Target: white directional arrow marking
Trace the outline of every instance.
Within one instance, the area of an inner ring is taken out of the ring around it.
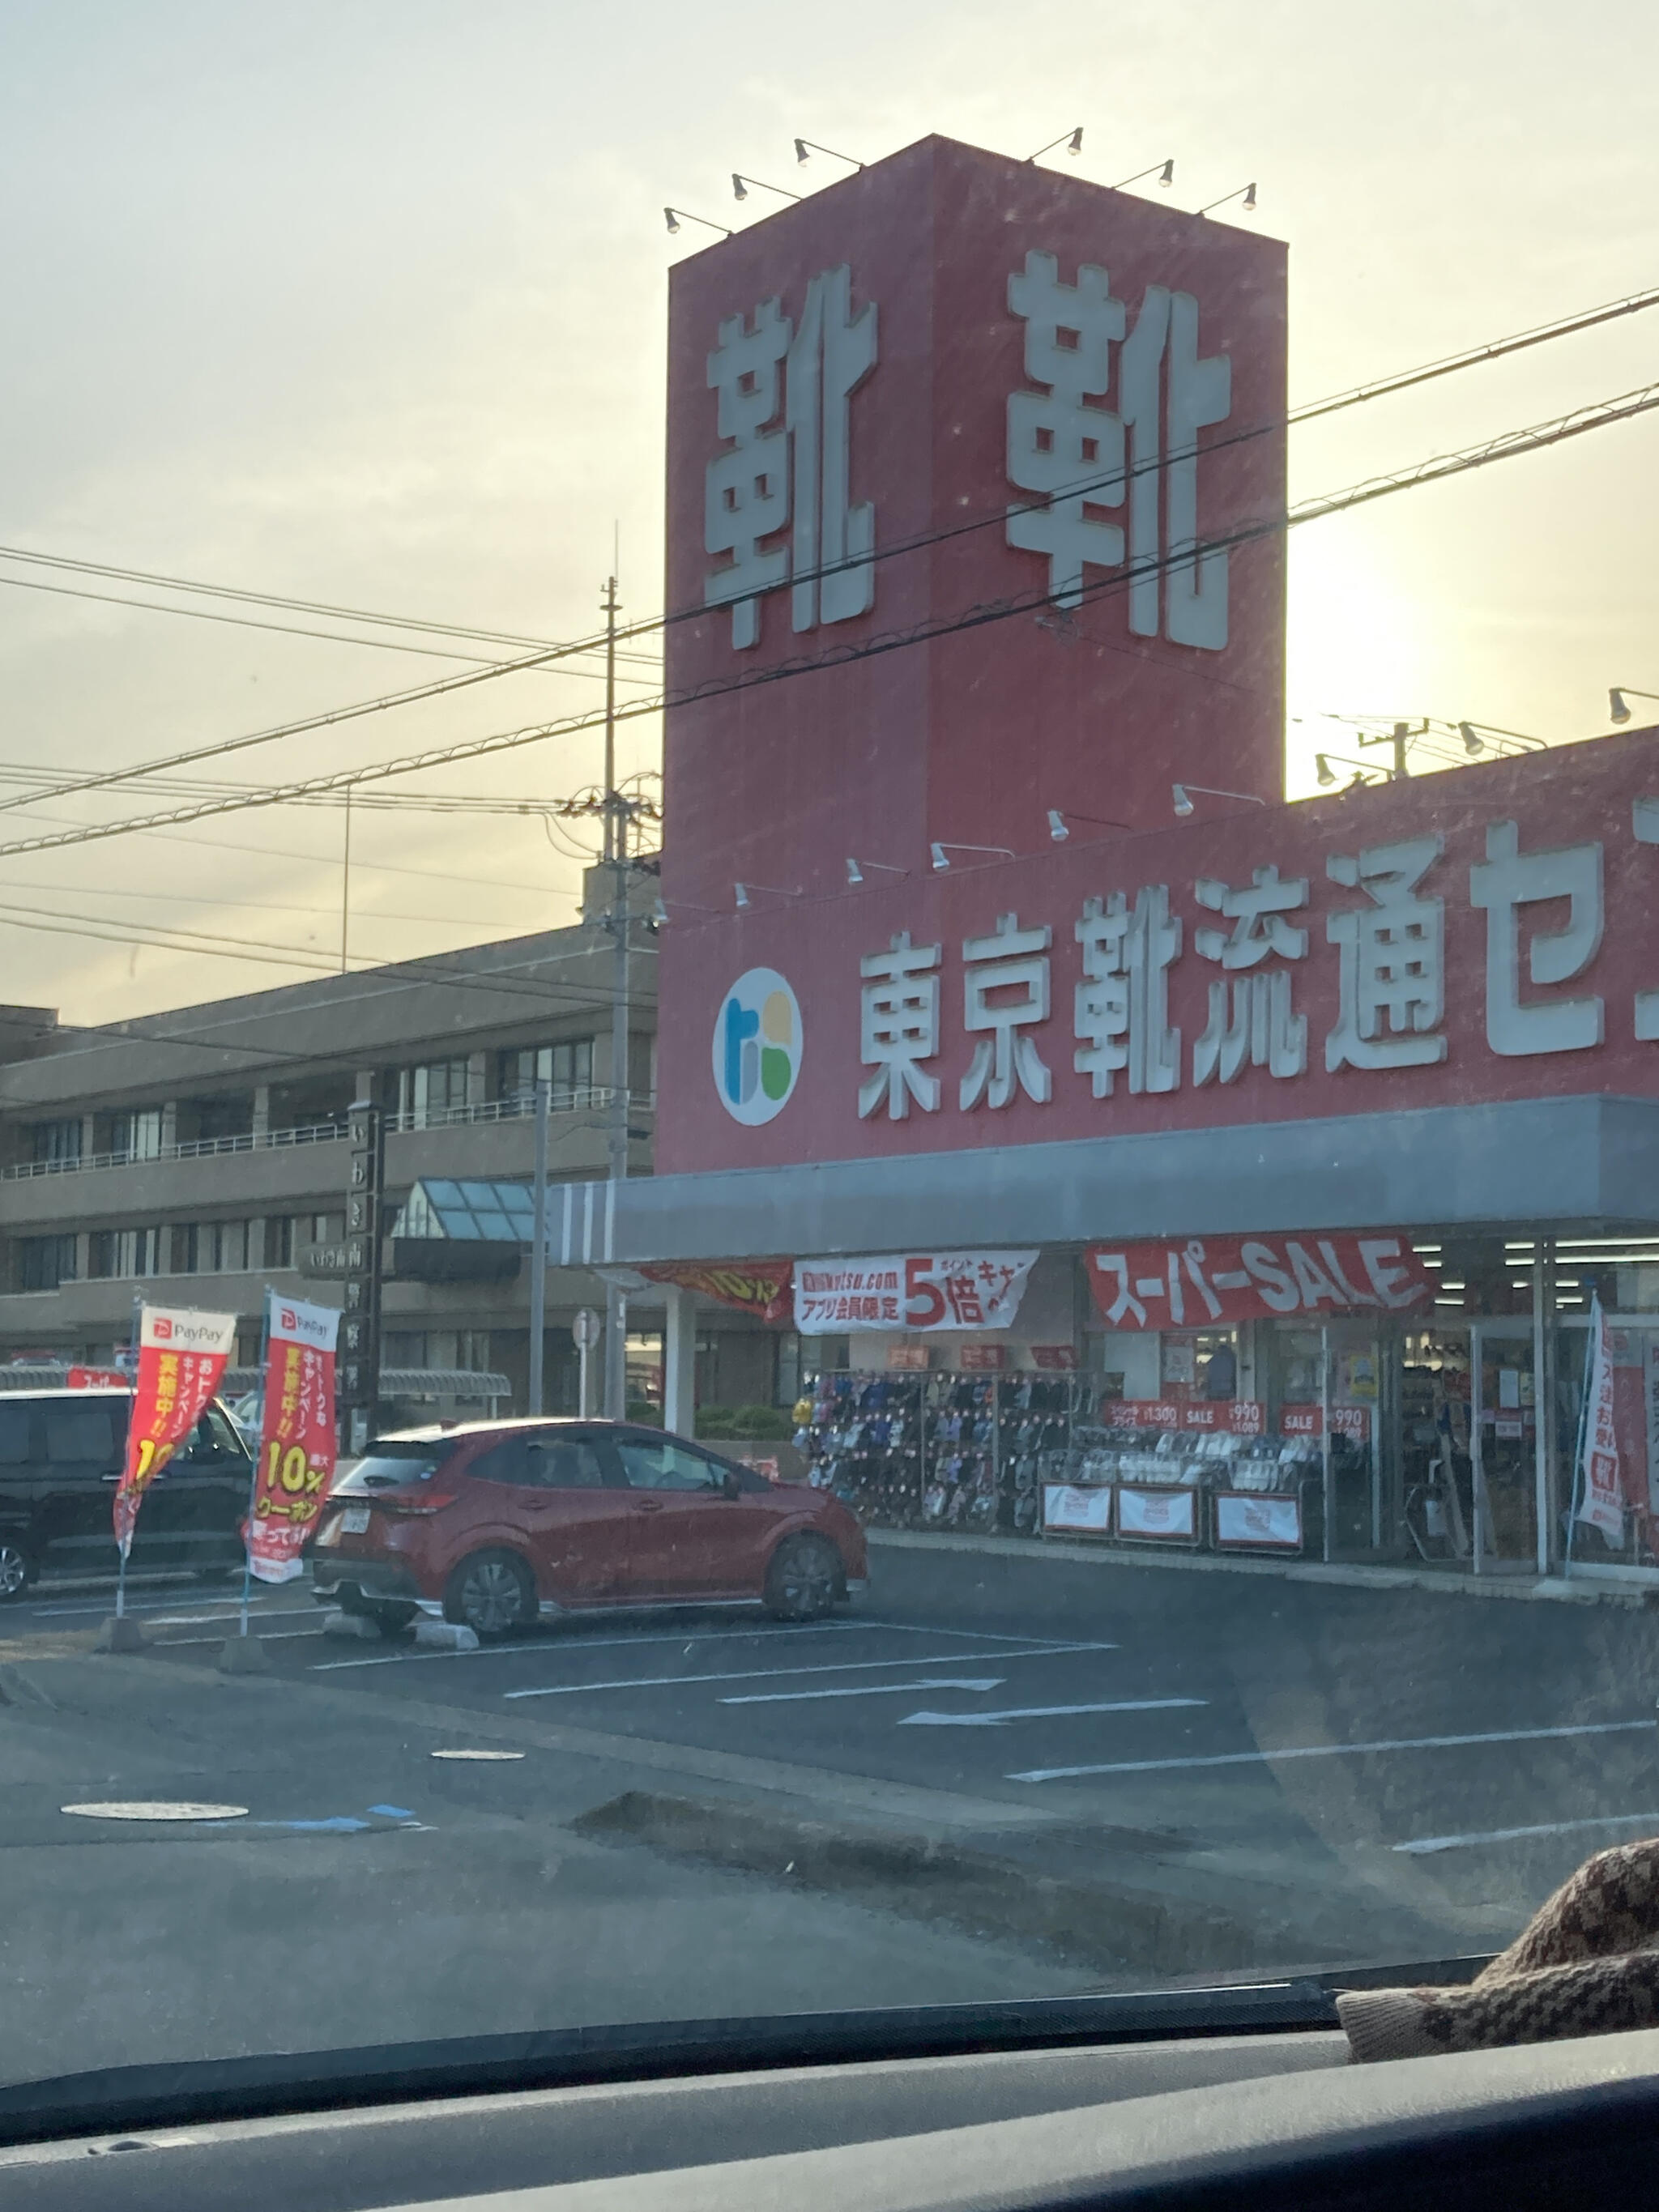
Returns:
[[[1035,1718],[1161,1710],[1204,1706],[1208,1701],[1192,1698],[1170,1698],[1066,1705],[1039,1708],[1010,1709],[986,1713],[953,1713],[921,1711],[906,1717],[896,1725],[919,1725],[939,1727],[994,1727],[1015,1721]],[[933,1686],[930,1685],[911,1685],[915,1687]]]
[[[939,1678],[886,1685],[875,1685],[787,1692],[757,1693],[723,1697],[719,1702],[729,1705],[854,1698],[887,1694],[913,1694],[918,1690],[952,1690],[984,1692],[1002,1686],[1006,1678],[984,1678],[974,1679]]]

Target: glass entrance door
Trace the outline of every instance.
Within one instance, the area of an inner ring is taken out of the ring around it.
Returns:
[[[1532,1330],[1528,1322],[1482,1319],[1470,1325],[1470,1455],[1473,1512],[1471,1563],[1475,1574],[1538,1572],[1537,1480],[1537,1413]]]

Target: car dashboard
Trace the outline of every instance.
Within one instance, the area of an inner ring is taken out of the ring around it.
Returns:
[[[855,2206],[862,2212],[992,2212],[1000,2207],[1559,2205],[1659,2196],[1659,2031],[1353,2068],[1339,2029],[1316,2025],[1205,2035],[1168,2032],[911,2057],[703,2070],[682,2039],[682,2071],[474,2094],[409,2094],[421,2069],[381,2071],[370,2101],[355,2102],[343,2077],[331,2103],[316,2084],[251,2095],[229,2067],[136,2069],[86,2082],[85,2116],[109,2118],[146,2094],[159,2119],[120,2128],[78,2128],[64,2084],[21,2085],[0,2100],[0,2191],[10,2212],[369,2212],[369,2208],[492,2212],[753,2212]],[[168,2120],[167,2112],[235,2102],[273,2106],[239,2116]],[[190,2085],[158,2096],[153,2082],[165,2072]],[[590,2073],[616,2071],[600,2039]],[[311,2109],[279,2109],[302,2094]]]

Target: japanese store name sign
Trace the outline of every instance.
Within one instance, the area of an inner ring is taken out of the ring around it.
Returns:
[[[1012,1326],[1036,1251],[957,1251],[951,1253],[796,1262],[794,1277],[795,1327],[801,1334],[821,1334],[866,1330],[921,1331],[1006,1330]]]
[[[931,839],[1006,846],[1011,805],[1033,822],[1099,789],[1101,732],[1151,726],[1180,732],[1183,775],[1232,789],[1273,790],[1282,740],[1283,544],[1275,536],[1198,550],[1284,505],[1286,256],[1279,242],[1054,172],[930,137],[678,262],[670,281],[667,477],[668,600],[678,617],[666,633],[668,805],[662,892],[674,919],[732,908],[733,882],[811,888],[842,880],[846,855],[921,870]],[[1112,814],[1146,826],[1168,816],[1168,774],[1147,748],[1120,743],[1111,765]],[[766,678],[794,661],[818,665],[781,692]],[[667,1001],[687,948],[662,945]],[[884,652],[894,632],[941,641]],[[963,617],[993,606],[1008,613],[981,628]]]
[[[1189,1239],[1178,1243],[1139,1243],[1090,1249],[1086,1260],[1096,1305],[1109,1328],[1135,1330],[1211,1325],[1224,1326],[1255,1319],[1393,1314],[1432,1304],[1433,1285],[1407,1239],[1400,1235]]]
[[[302,1574],[301,1547],[313,1531],[333,1477],[336,1462],[336,1347],[340,1314],[337,1309],[273,1297],[269,1318],[263,1423],[251,1517],[244,1530],[251,1571],[262,1581],[282,1583]]]
[[[1659,1071],[1659,743],[1645,732],[1422,777],[1361,793],[1275,808],[1236,807],[1143,837],[1108,836],[937,871],[698,928],[696,951],[711,972],[664,1009],[664,1064],[690,1069],[659,1134],[659,1170],[669,1172],[1150,1133],[1592,1092],[1650,1095]],[[775,1122],[734,1144],[700,1068],[714,994],[753,953],[763,930],[768,960],[791,978],[811,1041],[793,1098]],[[1001,841],[1035,843],[1040,832],[1009,825]]]
[[[235,1341],[236,1316],[142,1306],[137,1367],[134,1381],[124,1469],[112,1501],[115,1537],[124,1557],[130,1552],[140,1505],[150,1483],[161,1473],[215,1395]]]

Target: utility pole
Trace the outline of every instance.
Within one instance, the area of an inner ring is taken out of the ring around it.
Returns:
[[[611,1078],[609,1120],[608,1174],[613,1185],[627,1179],[629,1101],[629,910],[626,807],[617,789],[615,751],[617,587],[615,574],[607,579],[602,605],[606,619],[604,797],[604,856],[612,870],[608,925],[612,939]],[[626,1419],[627,1294],[608,1285],[606,1308],[605,1415],[614,1421]]]
[[[534,1085],[535,1153],[530,1294],[530,1330],[527,1396],[527,1412],[532,1416],[540,1416],[545,1412],[544,1372],[547,1257],[546,1212],[551,1080],[537,1076]]]
[[[343,860],[342,915],[340,964],[342,973],[347,972],[348,966],[352,791],[348,784],[344,798],[344,824]]]

